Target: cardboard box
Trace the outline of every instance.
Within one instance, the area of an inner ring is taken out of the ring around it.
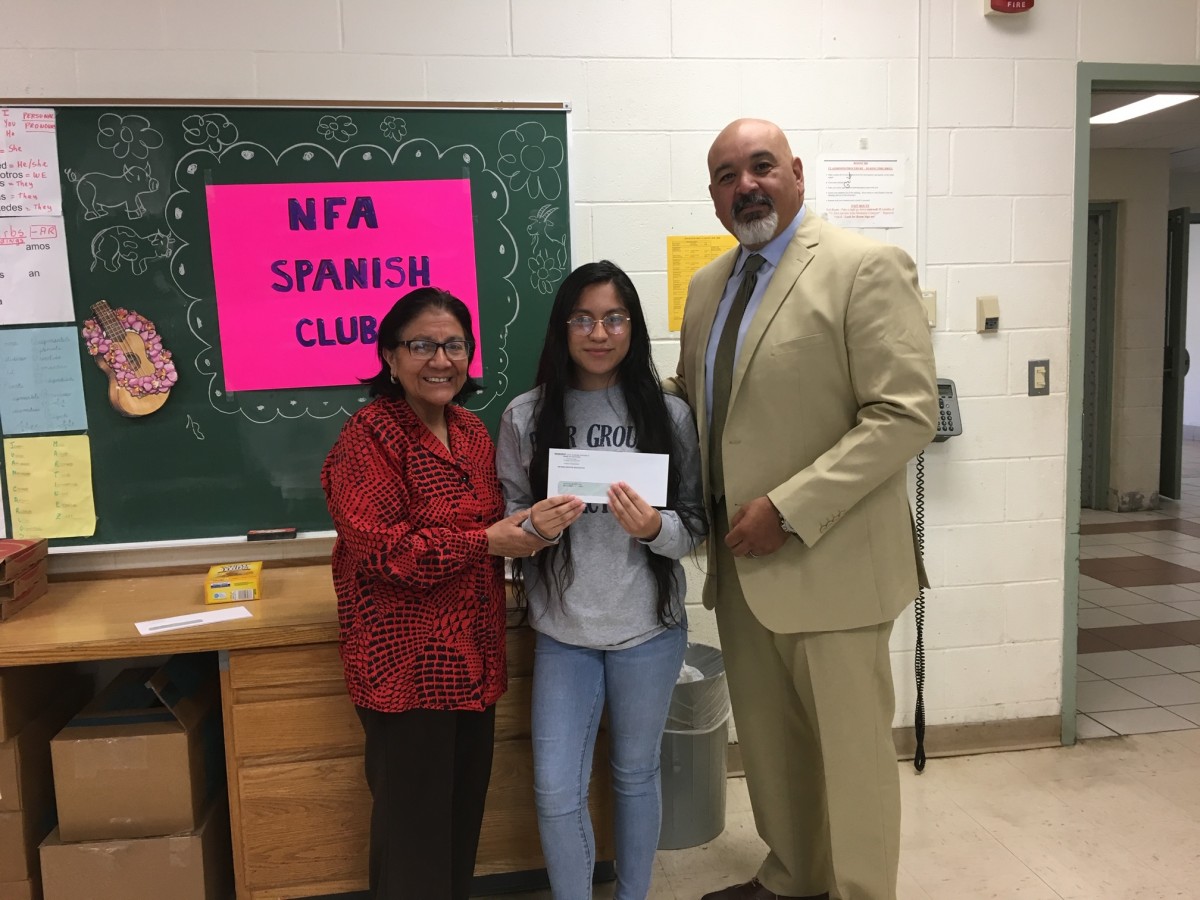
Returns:
[[[261,598],[261,583],[262,561],[220,564],[210,567],[205,581],[205,600],[207,604],[257,600]]]
[[[0,886],[38,878],[38,846],[55,826],[56,814],[49,746],[50,740],[83,704],[86,697],[86,680],[80,676],[64,686],[62,697],[40,717],[23,728],[17,736],[0,744]],[[6,896],[0,888],[0,900]]]
[[[89,841],[153,836],[191,831],[200,824],[210,795],[222,785],[224,773],[215,660],[212,655],[175,656],[159,669],[125,669],[50,742],[60,835],[63,841]]]
[[[15,736],[28,724],[40,716],[48,707],[53,705],[65,686],[78,677],[72,664],[42,665],[0,668],[0,741],[6,741]]]
[[[137,839],[65,843],[56,830],[41,845],[42,886],[45,900],[222,900],[232,895],[232,866],[227,805],[223,798],[213,804],[197,829],[189,833]]]
[[[7,620],[48,591],[48,559],[43,559],[21,573],[13,582],[0,583],[0,621]]]
[[[14,581],[24,571],[47,557],[48,545],[46,539],[0,539],[0,583]]]
[[[25,880],[17,882],[0,882],[0,900],[42,900],[43,896],[39,887],[35,881],[29,880]]]

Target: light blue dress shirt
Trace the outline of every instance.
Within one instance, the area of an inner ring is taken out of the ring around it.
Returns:
[[[759,270],[756,285],[749,300],[738,331],[734,362],[735,367],[748,328],[761,304],[763,297],[786,248],[793,238],[805,215],[805,208],[803,204],[792,222],[780,233],[759,250],[749,250],[742,246],[719,303],[705,355],[705,385],[708,425],[711,431],[713,400],[713,369],[718,344],[735,295],[742,279],[742,270],[749,255],[756,253],[764,257],[765,262]]]

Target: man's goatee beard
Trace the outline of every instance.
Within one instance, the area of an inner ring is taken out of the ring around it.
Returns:
[[[769,214],[750,222],[733,222],[732,230],[735,236],[741,244],[751,246],[765,244],[775,236],[779,221],[777,212],[773,209]]]

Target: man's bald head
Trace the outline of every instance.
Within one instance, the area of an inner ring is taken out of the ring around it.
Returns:
[[[787,138],[778,126],[766,120],[746,118],[736,120],[724,128],[713,142],[708,155],[710,182],[709,189],[718,219],[743,244],[751,249],[758,249],[790,224],[803,203],[804,187],[802,162],[793,156]]]

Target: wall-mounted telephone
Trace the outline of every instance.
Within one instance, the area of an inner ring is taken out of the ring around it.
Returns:
[[[920,773],[925,769],[926,757],[924,744],[925,730],[924,684],[925,680],[925,649],[924,645],[925,589],[920,587],[914,603],[914,612],[916,633],[915,646],[915,665],[916,699],[914,714],[914,730],[916,745],[913,760],[915,769]],[[939,410],[934,442],[941,442],[962,434],[961,416],[954,381],[938,378],[937,382]],[[916,457],[916,482],[914,518],[914,528],[919,553],[924,556],[924,478],[925,464],[923,451]]]
[[[939,415],[934,442],[940,442],[962,434],[962,424],[954,381],[938,378],[937,382],[938,392]]]

